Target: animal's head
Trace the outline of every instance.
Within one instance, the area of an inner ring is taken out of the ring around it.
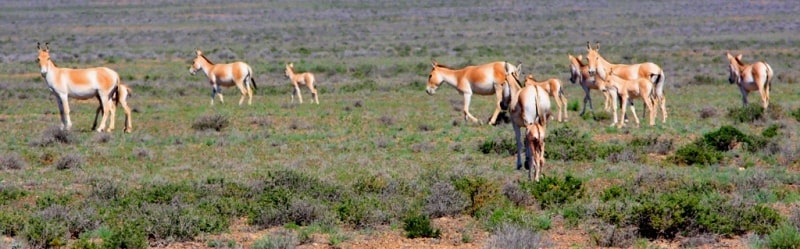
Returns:
[[[442,65],[439,65],[437,61],[436,60],[432,60],[432,69],[429,75],[428,81],[427,84],[426,91],[429,95],[433,95],[438,87],[444,80],[444,76],[441,70]]]
[[[581,75],[580,70],[583,65],[582,61],[582,57],[580,54],[579,57],[575,57],[570,54],[568,54],[568,58],[570,62],[569,69],[570,67],[570,80],[572,84],[576,83],[581,80]]]
[[[729,83],[731,84],[738,83],[738,82],[740,78],[740,73],[739,68],[742,63],[741,61],[742,55],[740,54],[735,57],[730,54],[731,53],[726,53],[726,56],[729,60],[729,74],[730,72],[729,79]]]
[[[195,54],[196,52],[196,56],[189,70],[190,74],[193,75],[199,70],[202,68],[204,60],[210,62],[203,54],[201,50],[197,49],[196,48]]]
[[[293,73],[294,71],[293,67],[293,63],[287,63],[289,64],[285,64],[285,75],[286,77],[290,77]]]
[[[51,62],[49,54],[49,43],[45,43],[45,45],[41,47],[41,44],[37,42],[38,56],[36,60],[38,63],[40,67],[40,71],[43,75],[47,73],[49,69],[50,62]]]
[[[535,80],[535,79],[533,75],[534,74],[528,74],[525,79],[525,84],[524,84],[525,86],[532,85],[534,84]]]
[[[597,72],[598,74],[598,61],[600,58],[599,52],[600,44],[598,41],[593,49],[592,47],[588,41],[587,42],[587,57],[586,55],[588,62],[588,71],[591,76],[594,76]],[[601,75],[602,78],[605,75]]]
[[[520,85],[519,75],[521,74],[522,64],[521,63],[516,66],[513,65],[506,62],[504,66],[506,73],[507,81],[510,83]]]

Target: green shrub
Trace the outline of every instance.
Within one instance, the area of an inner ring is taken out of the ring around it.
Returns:
[[[733,127],[728,125],[724,125],[718,129],[718,130],[703,134],[703,142],[708,145],[712,147],[718,151],[728,151],[734,148],[737,143],[742,142],[750,143],[750,137],[737,129]]]
[[[132,220],[122,221],[121,224],[110,227],[111,233],[108,239],[103,241],[103,248],[110,249],[122,248],[137,249],[143,249],[148,247],[148,242],[146,233],[142,229],[141,222]]]
[[[406,232],[406,237],[411,239],[416,238],[439,238],[441,234],[441,231],[432,227],[431,221],[429,217],[425,215],[411,215],[405,218],[403,227]]]
[[[26,161],[16,153],[10,153],[6,155],[0,155],[0,170],[15,170],[25,168],[27,165]]]
[[[479,151],[485,154],[493,153],[501,155],[514,155],[517,151],[516,142],[512,139],[494,139],[488,140],[483,142],[479,147]]]
[[[380,212],[379,201],[370,197],[371,198],[365,198],[368,196],[360,196],[356,197],[351,197],[336,205],[336,212],[340,220],[346,224],[352,225],[358,228],[364,228],[373,225],[374,219],[373,212]]]
[[[800,122],[800,108],[796,109],[796,110],[791,112],[790,115],[796,120],[799,122]]]
[[[789,225],[784,225],[774,230],[766,236],[768,248],[783,249],[793,249],[800,248],[800,233],[797,228]]]
[[[21,197],[27,196],[27,192],[16,187],[3,185],[0,185],[0,205],[5,205],[13,202]]]
[[[744,107],[734,107],[728,109],[728,117],[735,121],[744,123],[745,122],[752,122],[758,120],[764,119],[764,109],[759,105],[755,104],[751,104]]]
[[[612,200],[617,199],[626,195],[627,191],[626,189],[619,185],[614,185],[612,186],[607,188],[603,190],[603,192],[601,196],[601,200],[605,202]]]
[[[678,149],[675,154],[669,157],[669,160],[677,164],[690,165],[709,165],[717,163],[724,158],[724,154],[709,146],[704,143],[690,143]]]
[[[43,248],[58,247],[66,245],[68,237],[67,236],[67,226],[63,221],[56,219],[49,219],[46,215],[39,213],[28,218],[20,235],[32,248]]]
[[[30,216],[25,210],[20,209],[0,208],[0,234],[5,235],[11,237],[15,236],[21,232],[25,227],[27,221],[27,217]]]
[[[756,205],[749,209],[743,216],[741,221],[743,226],[747,227],[747,229],[755,232],[761,234],[765,234],[770,231],[776,228],[780,224],[784,222],[784,218],[773,208],[762,205]]]
[[[545,139],[547,146],[547,153],[545,153],[545,157],[549,160],[582,161],[590,161],[595,160],[598,156],[596,152],[595,143],[587,133],[580,134],[578,131],[573,129],[568,126],[561,126],[551,131]]]
[[[463,176],[453,180],[453,184],[457,190],[461,191],[468,197],[469,203],[465,209],[464,209],[466,213],[473,216],[479,213],[479,211],[495,206],[502,201],[501,195],[499,194],[500,190],[496,183],[488,180],[481,176]]]
[[[779,135],[779,133],[780,125],[776,124],[772,124],[762,131],[761,136],[765,137],[766,138],[773,138]]]
[[[700,208],[699,204],[700,200],[697,196],[685,191],[679,191],[670,193],[658,195],[651,194],[644,197],[640,206],[632,207],[632,217],[638,227],[639,234],[644,237],[653,239],[661,237],[673,238],[681,232],[685,232],[689,230]]]
[[[566,175],[563,179],[556,177],[551,177],[547,176],[542,178],[539,182],[526,183],[523,188],[528,190],[536,200],[538,200],[541,207],[546,208],[557,206],[574,201],[575,200],[582,197],[584,191],[581,180],[570,175]]]

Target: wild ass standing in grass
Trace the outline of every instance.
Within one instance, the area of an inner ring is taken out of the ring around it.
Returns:
[[[470,99],[473,94],[484,95],[490,95],[494,94],[496,97],[495,110],[488,123],[494,125],[501,110],[506,109],[511,97],[511,93],[517,91],[520,87],[518,83],[509,85],[508,76],[517,71],[514,65],[501,61],[486,64],[474,66],[468,66],[461,69],[454,69],[439,63],[433,59],[432,64],[433,67],[429,75],[426,91],[429,95],[433,95],[440,84],[444,82],[456,88],[459,93],[464,97],[463,111],[465,121],[469,120],[478,123],[482,123],[469,112]]]
[[[570,61],[570,68],[571,74],[570,81],[573,83],[579,83],[586,94],[583,100],[583,107],[580,116],[584,116],[587,102],[591,111],[594,112],[590,95],[590,90],[594,89],[599,91],[599,88],[594,77],[589,74],[589,69],[588,65],[584,64],[582,55],[575,57],[571,55],[567,55]],[[604,107],[604,111],[610,111],[611,107],[610,105],[612,101],[608,92],[600,91],[605,96]]]
[[[647,109],[650,116],[649,123],[652,127],[655,123],[656,109],[655,105],[656,101],[655,86],[649,79],[643,78],[637,78],[633,80],[624,79],[610,72],[606,79],[597,79],[601,91],[611,91],[611,95],[615,103],[613,103],[613,121],[612,126],[616,124],[619,129],[626,123],[618,119],[617,110],[617,95],[621,100],[621,117],[625,117],[626,113],[626,108],[628,101],[632,98],[638,98],[642,99]],[[634,106],[630,105],[631,110],[638,128],[640,122],[636,114]]]
[[[118,89],[120,82],[120,77],[114,70],[104,67],[81,69],[59,68],[55,64],[51,59],[49,53],[49,46],[47,42],[43,47],[37,43],[38,54],[37,61],[39,63],[41,75],[45,80],[49,88],[56,98],[60,113],[62,123],[61,130],[67,130],[71,129],[72,123],[70,117],[70,110],[68,98],[83,99],[98,98],[100,105],[97,110],[102,110],[102,117],[99,126],[96,125],[96,131],[103,132],[105,128],[105,124],[111,107],[111,97]]]
[[[568,118],[567,109],[567,100],[563,92],[561,81],[555,78],[551,78],[547,80],[540,82],[536,81],[533,74],[528,74],[525,81],[525,86],[534,85],[540,86],[547,92],[549,96],[554,98],[558,110],[557,121],[560,122],[564,122]],[[563,120],[562,117],[562,110],[563,112]]]
[[[524,147],[526,157],[525,166],[528,170],[528,174],[529,180],[539,181],[541,171],[545,161],[544,154],[546,127],[547,120],[550,115],[550,102],[547,91],[540,85],[532,84],[526,86],[512,94],[511,102],[509,106],[511,119],[515,134],[515,139],[517,143],[517,170],[521,169],[522,163],[520,155]],[[526,129],[524,146],[520,138],[521,131],[521,127]],[[509,84],[519,84],[517,77],[510,77],[513,82]],[[532,168],[535,171],[533,179],[531,175]]]
[[[646,79],[654,84],[656,101],[654,105],[660,106],[662,114],[662,123],[666,123],[667,113],[665,105],[666,99],[663,92],[665,77],[663,70],[657,65],[651,62],[627,65],[628,64],[613,64],[604,59],[599,53],[600,44],[598,42],[593,49],[588,41],[587,46],[588,52],[587,56],[590,75],[599,75],[601,79],[606,80],[613,70],[614,74],[623,79],[630,80],[635,80],[639,78]],[[626,102],[621,102],[621,104],[626,104]]]
[[[253,91],[251,88],[251,84],[253,89],[257,89],[252,69],[249,65],[243,62],[237,62],[226,64],[213,64],[208,58],[204,56],[201,50],[197,49],[195,58],[189,70],[190,74],[194,75],[197,71],[202,70],[206,75],[212,87],[211,101],[211,105],[214,106],[214,97],[218,94],[221,102],[224,103],[221,86],[228,87],[236,86],[240,90],[241,94],[239,105],[243,103],[245,96],[249,94],[248,105],[252,104]]]
[[[752,64],[744,64],[741,60],[743,54],[740,54],[735,57],[729,53],[725,53],[730,62],[729,69],[730,74],[729,81],[731,84],[735,83],[739,86],[742,96],[743,106],[747,106],[748,103],[747,96],[750,92],[758,90],[760,94],[764,111],[767,109],[769,102],[769,92],[771,87],[771,83],[773,75],[773,71],[769,65],[765,62],[759,61]]]
[[[110,110],[110,122],[109,126],[107,130],[109,132],[113,131],[115,127],[115,119],[116,109],[118,105],[121,105],[124,111],[125,115],[125,121],[124,132],[128,133],[132,132],[132,123],[131,110],[128,105],[127,102],[128,97],[132,94],[132,90],[127,84],[119,83],[116,93],[112,94],[112,98]],[[102,109],[98,107],[95,118],[93,129],[97,126],[97,119],[100,114]]]
[[[314,100],[316,104],[319,104],[318,97],[318,93],[314,85],[315,81],[315,78],[313,74],[309,72],[299,73],[295,73],[293,63],[286,64],[285,73],[286,77],[289,78],[294,88],[291,98],[291,101],[294,102],[294,96],[297,95],[301,104],[303,101],[299,86],[301,84],[306,85],[310,91]]]

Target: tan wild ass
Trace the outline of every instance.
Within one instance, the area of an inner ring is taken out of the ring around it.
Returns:
[[[747,95],[751,92],[757,90],[760,94],[764,111],[766,111],[769,103],[771,83],[773,75],[772,68],[765,62],[759,61],[752,64],[744,64],[741,60],[743,54],[740,54],[735,57],[729,53],[725,53],[730,62],[729,69],[730,74],[729,81],[731,84],[735,83],[739,86],[742,97],[743,105],[748,106]]]
[[[239,61],[227,64],[213,64],[208,58],[204,56],[201,50],[197,49],[195,58],[189,70],[190,74],[194,75],[198,71],[202,70],[206,75],[212,87],[211,101],[211,105],[214,106],[214,97],[218,94],[221,102],[224,103],[221,86],[228,87],[236,86],[240,90],[241,94],[239,105],[243,103],[245,96],[249,94],[248,105],[252,104],[253,91],[251,88],[251,84],[253,89],[257,89],[252,69],[248,64]]]
[[[577,58],[569,54],[568,55],[570,62],[570,69],[571,75],[570,79],[571,83],[579,83],[584,91],[585,92],[585,96],[583,100],[583,107],[580,116],[583,116],[585,113],[587,102],[591,111],[594,112],[590,94],[591,89],[597,90],[603,94],[605,99],[604,104],[604,111],[610,111],[611,107],[610,105],[612,101],[608,92],[604,91],[600,91],[595,79],[592,75],[589,74],[589,66],[583,63],[583,56],[579,54]]]
[[[60,113],[62,123],[61,130],[67,130],[71,129],[72,123],[70,117],[70,110],[68,98],[83,99],[98,98],[100,105],[98,109],[102,111],[102,117],[99,126],[96,127],[96,131],[101,132],[105,130],[106,121],[111,108],[111,97],[117,91],[120,80],[119,76],[114,70],[104,67],[81,69],[59,68],[55,64],[51,59],[49,53],[49,46],[47,42],[43,47],[37,43],[38,54],[37,61],[40,67],[40,71],[49,88],[56,98]]]
[[[484,95],[490,95],[494,94],[496,97],[495,110],[488,123],[491,125],[495,124],[497,117],[502,109],[506,109],[511,97],[511,93],[516,91],[520,88],[519,84],[509,84],[507,79],[509,75],[516,72],[516,66],[503,61],[494,62],[486,64],[474,66],[468,66],[461,69],[454,69],[438,63],[436,60],[432,60],[432,69],[429,75],[426,91],[429,95],[433,95],[441,83],[444,82],[456,88],[459,93],[464,97],[463,112],[465,121],[469,120],[478,123],[482,123],[469,112],[470,99],[473,94]]]
[[[550,101],[547,92],[541,85],[528,85],[512,94],[512,98],[509,108],[511,118],[517,144],[517,167],[518,171],[522,167],[522,163],[520,155],[524,147],[526,157],[525,166],[528,170],[528,176],[531,181],[531,170],[535,171],[533,179],[538,182],[545,162],[544,155],[546,128],[547,119],[550,115]],[[520,138],[521,133],[521,127],[526,129],[524,146]],[[517,78],[513,76],[513,80],[518,82]]]
[[[292,102],[294,102],[294,96],[297,95],[301,104],[303,103],[303,101],[299,86],[301,84],[307,86],[311,93],[314,100],[312,103],[316,102],[316,104],[319,104],[318,97],[318,93],[314,85],[315,83],[315,78],[313,74],[309,72],[299,73],[295,73],[293,63],[288,63],[285,67],[285,74],[287,78],[289,78],[294,88],[292,95]]]
[[[125,115],[124,133],[128,133],[132,132],[132,123],[131,110],[128,105],[127,102],[128,97],[132,94],[132,90],[127,84],[120,83],[117,90],[115,94],[112,95],[112,98],[110,110],[110,122],[109,126],[107,130],[109,132],[113,131],[115,127],[115,119],[116,109],[118,105],[121,105],[124,111]],[[97,126],[97,119],[101,112],[101,108],[98,107],[95,118],[93,129]]]
[[[613,122],[611,126],[617,125],[619,129],[626,123],[618,119],[617,110],[617,96],[620,96],[621,110],[621,117],[625,117],[626,113],[626,108],[628,101],[632,98],[638,98],[642,99],[647,109],[650,116],[649,123],[652,127],[655,123],[656,109],[655,105],[656,101],[655,86],[651,81],[645,78],[637,78],[633,80],[624,79],[610,72],[606,80],[600,79],[597,80],[601,90],[606,91],[611,91],[611,96],[615,103],[613,103]],[[637,126],[638,127],[640,123],[637,115],[634,106],[630,104],[630,108]]]
[[[525,81],[525,86],[534,85],[540,86],[547,92],[549,96],[554,98],[558,110],[557,119],[558,122],[564,122],[568,118],[567,109],[567,100],[563,92],[561,81],[555,78],[551,78],[547,80],[540,82],[536,81],[533,74],[528,74]],[[562,111],[563,113],[563,120],[562,117]]]
[[[598,42],[593,49],[588,41],[587,48],[588,52],[587,56],[590,74],[599,76],[601,79],[606,80],[611,71],[616,75],[623,79],[630,80],[635,80],[639,78],[643,78],[653,83],[655,88],[656,106],[660,106],[662,114],[662,123],[666,123],[667,113],[665,105],[666,99],[663,91],[665,78],[664,72],[659,66],[654,63],[650,62],[629,65],[625,64],[613,64],[604,59],[599,53],[600,45]],[[621,102],[623,105],[627,102]]]

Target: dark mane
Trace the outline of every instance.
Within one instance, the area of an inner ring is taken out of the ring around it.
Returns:
[[[213,65],[214,65],[214,63],[206,57],[204,56],[206,55],[201,54],[200,56],[204,59],[209,63]]]
[[[456,70],[456,69],[446,65],[442,64],[437,64],[436,67],[439,67],[447,69]]]
[[[736,62],[737,62],[739,66],[744,66],[744,63],[737,57],[733,57]]]

